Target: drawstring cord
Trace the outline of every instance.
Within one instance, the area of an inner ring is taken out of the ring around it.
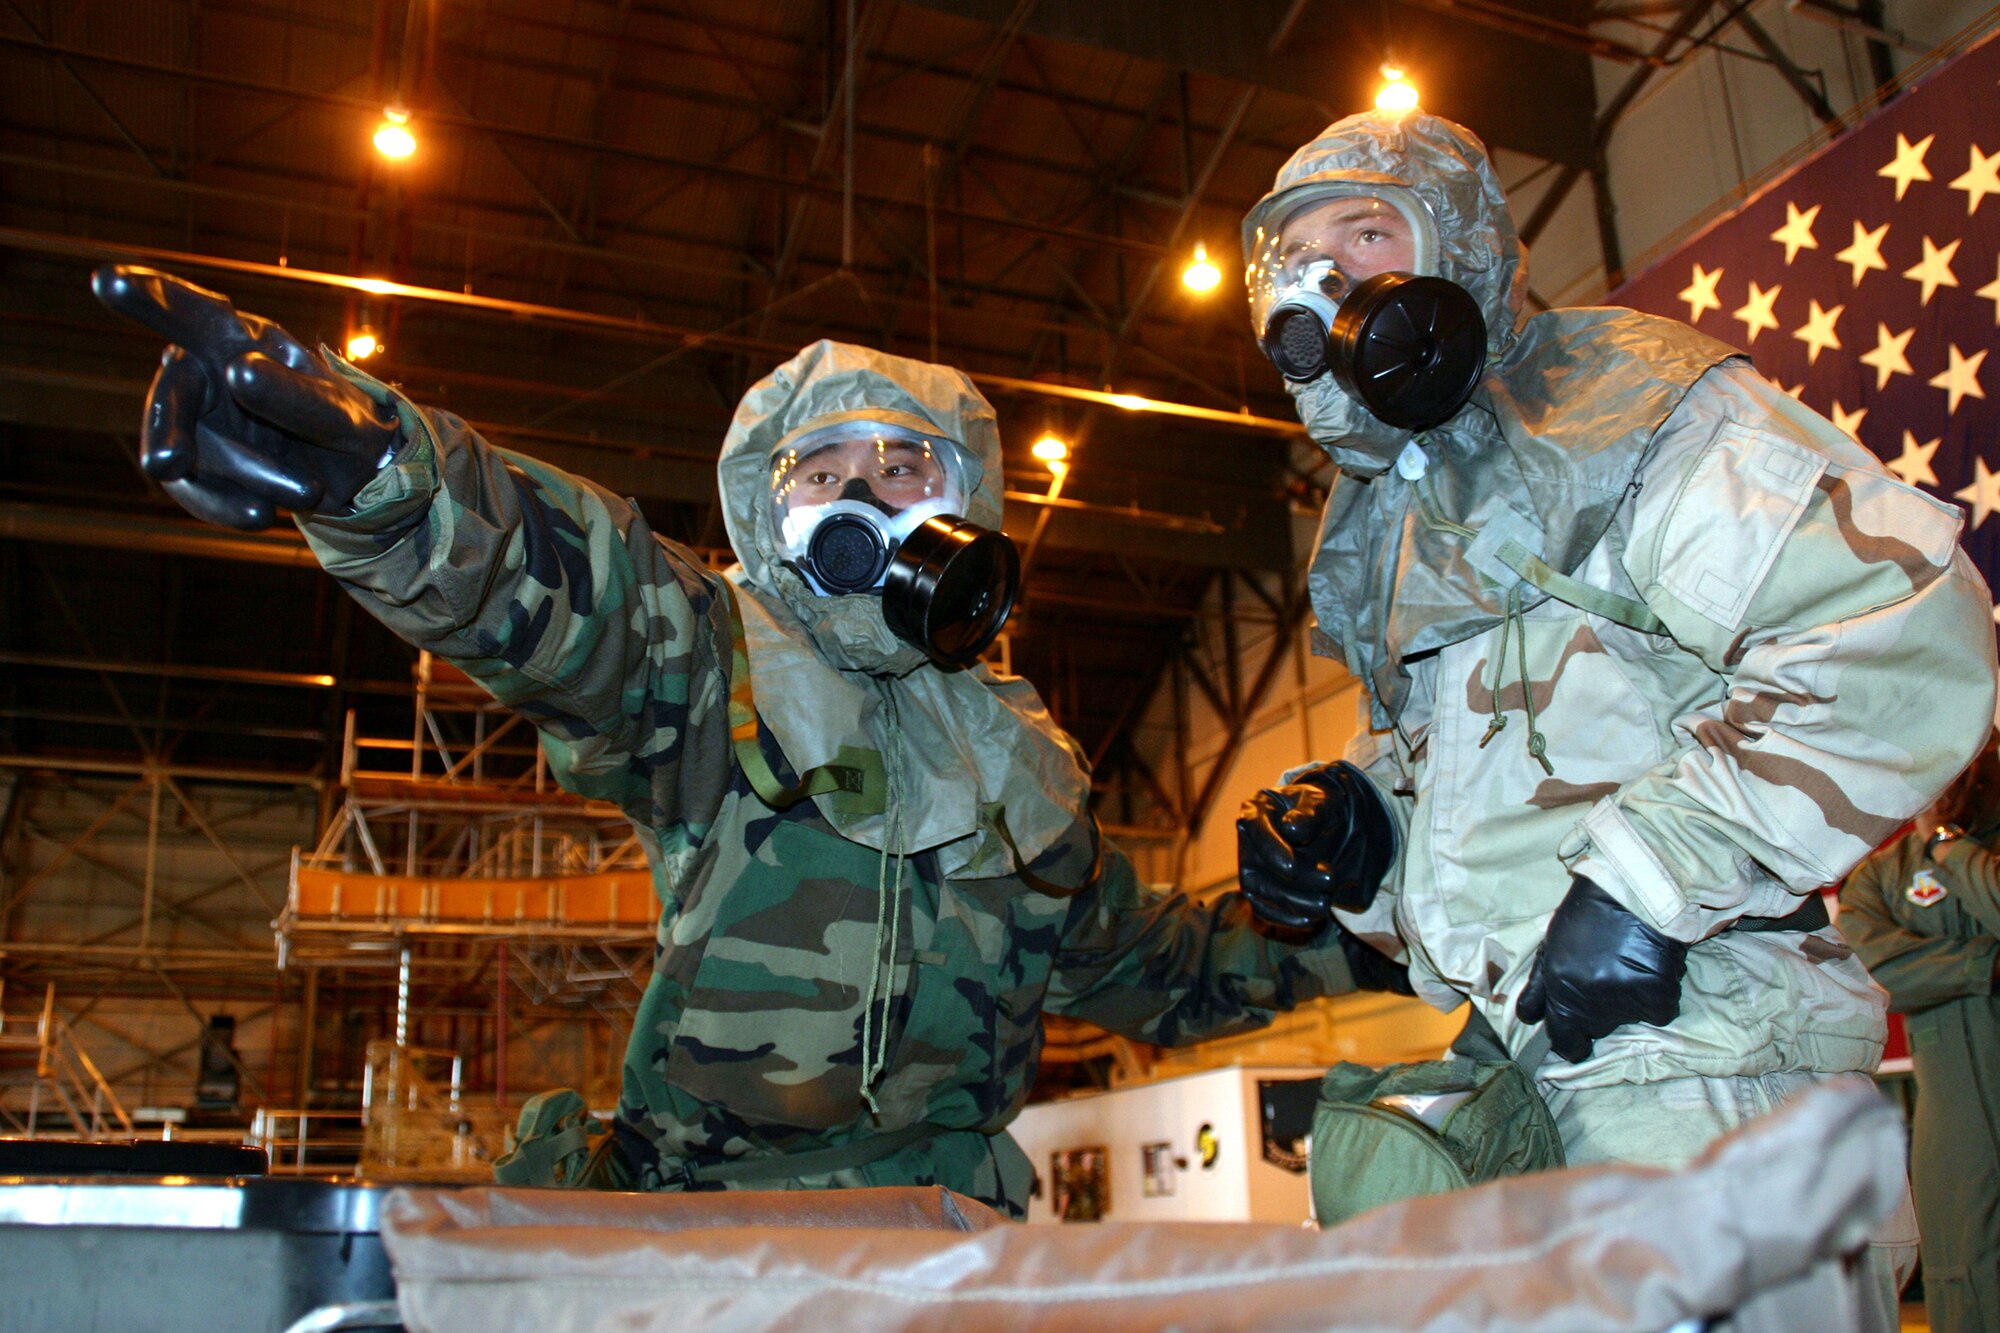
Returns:
[[[1528,645],[1522,605],[1523,579],[1509,589],[1501,627],[1502,635],[1495,658],[1491,684],[1492,718],[1477,747],[1483,749],[1504,729],[1507,720],[1500,701],[1507,649],[1511,637],[1517,648],[1518,677],[1523,693],[1523,707],[1528,728],[1527,751],[1548,776],[1553,776],[1553,765],[1546,755],[1546,741],[1539,728],[1528,664]],[[1425,477],[1411,480],[1411,488],[1417,499],[1420,519],[1431,529],[1470,540],[1477,539],[1477,531],[1444,517],[1436,503]]]
[[[874,954],[867,995],[864,1001],[861,1066],[861,1096],[871,1114],[879,1118],[881,1113],[873,1087],[886,1068],[889,1043],[889,1005],[894,995],[884,998],[882,992],[885,975],[893,987],[893,972],[898,951],[906,855],[902,849],[903,771],[899,712],[892,686],[887,680],[877,680],[884,723],[884,758],[887,793],[884,836],[878,868],[878,910]],[[877,1000],[884,999],[880,1024],[874,1020]],[[892,887],[888,869],[893,856],[895,869]]]

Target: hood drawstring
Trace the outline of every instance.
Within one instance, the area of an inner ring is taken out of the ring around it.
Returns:
[[[894,969],[898,952],[906,855],[902,849],[902,811],[904,778],[900,721],[893,681],[878,677],[876,683],[882,706],[886,800],[884,837],[878,868],[878,909],[874,955],[867,994],[864,1000],[861,1064],[861,1097],[871,1114],[879,1119],[881,1112],[873,1087],[885,1071],[888,1057],[890,1022],[889,1008],[893,1001]],[[875,1018],[875,1005],[880,998],[884,1007],[878,1024]],[[882,994],[885,976],[892,990],[886,997]],[[888,868],[893,857],[895,868],[892,885]]]
[[[1500,701],[1508,645],[1511,637],[1517,646],[1518,677],[1523,693],[1523,709],[1528,727],[1527,751],[1548,776],[1553,776],[1553,765],[1546,755],[1546,741],[1539,728],[1529,673],[1527,636],[1521,598],[1527,580],[1519,579],[1508,591],[1490,689],[1492,704],[1491,720],[1477,747],[1483,750],[1505,726],[1507,720]],[[1438,507],[1425,477],[1418,475],[1410,484],[1418,502],[1419,516],[1428,528],[1472,541],[1478,537],[1477,531],[1445,517]]]

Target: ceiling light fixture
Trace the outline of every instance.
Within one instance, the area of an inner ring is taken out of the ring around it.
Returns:
[[[1398,113],[1413,111],[1419,104],[1418,90],[1405,78],[1406,70],[1392,63],[1385,63],[1379,68],[1385,83],[1376,95],[1375,104],[1378,109]]]
[[[348,336],[345,346],[345,358],[351,362],[358,362],[369,358],[384,350],[383,346],[373,331],[365,326]]]
[[[1196,243],[1192,260],[1182,274],[1182,281],[1187,288],[1198,293],[1205,293],[1214,289],[1221,280],[1221,272],[1210,260],[1204,244]]]
[[[408,111],[398,106],[391,106],[385,110],[383,122],[375,130],[372,141],[377,151],[387,158],[401,160],[410,157],[416,149],[416,141],[408,126],[411,117]]]

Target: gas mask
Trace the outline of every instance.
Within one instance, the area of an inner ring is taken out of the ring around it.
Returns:
[[[1437,233],[1428,209],[1408,188],[1386,183],[1331,182],[1307,188],[1274,228],[1259,230],[1247,277],[1256,336],[1299,403],[1301,418],[1320,442],[1354,448],[1385,464],[1415,432],[1442,424],[1462,408],[1484,374],[1486,323],[1471,293],[1436,274]]]
[[[965,520],[970,462],[956,443],[885,423],[856,419],[812,430],[779,446],[770,466],[772,515],[781,557],[819,596],[880,595],[884,622],[898,637],[922,650],[933,663],[948,670],[970,666],[1000,632],[1018,595],[1021,561],[1009,538]]]

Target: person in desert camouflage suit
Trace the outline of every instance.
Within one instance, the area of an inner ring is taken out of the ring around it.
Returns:
[[[1427,429],[1390,425],[1334,372],[1288,383],[1306,429],[1338,465],[1308,577],[1322,642],[1365,685],[1367,727],[1344,763],[1315,768],[1252,800],[1242,825],[1245,888],[1259,909],[1295,925],[1335,917],[1408,963],[1416,993],[1443,1010],[1469,1003],[1515,1055],[1553,1044],[1537,1075],[1572,1164],[1611,1161],[1679,1166],[1721,1133],[1819,1081],[1874,1069],[1885,1039],[1884,997],[1831,928],[1819,895],[1947,784],[1976,751],[1994,700],[1994,639],[1987,588],[1957,544],[1961,513],[1893,477],[1859,444],[1756,374],[1741,354],[1677,322],[1608,307],[1524,314],[1525,262],[1497,176],[1472,133],[1425,113],[1343,119],[1296,153],[1242,224],[1256,334],[1263,340],[1305,274],[1336,301],[1376,274],[1404,270],[1444,278],[1468,291],[1485,321],[1485,361],[1462,408]],[[1397,831],[1394,858],[1367,912],[1298,889],[1264,863],[1302,794],[1322,805],[1387,807]]]
[[[1021,1216],[1033,1173],[1004,1128],[1021,1108],[1038,1062],[1043,1012],[1077,1015],[1140,1040],[1170,1045],[1253,1027],[1307,998],[1353,990],[1348,951],[1376,984],[1399,985],[1401,971],[1336,926],[1286,942],[1261,931],[1236,894],[1207,905],[1141,886],[1127,857],[1098,836],[1082,759],[1028,684],[987,670],[943,671],[885,628],[880,596],[819,597],[778,555],[770,497],[773,457],[824,422],[862,419],[910,426],[962,447],[976,470],[967,519],[1000,527],[1001,447],[993,411],[961,372],[826,341],[812,345],[751,389],[738,409],[719,460],[727,525],[740,566],[717,576],[693,553],[653,534],[632,504],[534,459],[491,446],[451,413],[429,409],[199,288],[142,269],[103,269],[99,296],[174,342],[149,400],[142,461],[186,509],[209,520],[256,527],[287,506],[326,568],[390,629],[454,662],[537,725],[553,770],[568,789],[619,804],[647,844],[662,912],[653,972],[628,1042],[613,1161],[593,1158],[592,1179],[652,1189],[942,1184]],[[801,777],[843,766],[857,777],[800,800]]]

